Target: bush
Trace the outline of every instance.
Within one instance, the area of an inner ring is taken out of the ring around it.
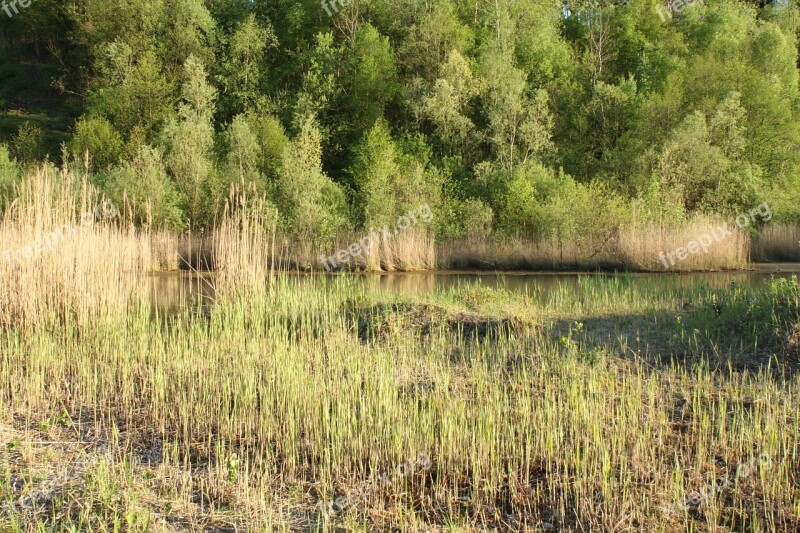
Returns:
[[[105,169],[119,162],[119,159],[123,149],[123,139],[108,120],[102,117],[85,117],[78,121],[75,134],[70,143],[70,150],[77,161],[83,161],[86,153],[88,152],[91,168],[95,170]]]
[[[18,182],[20,174],[19,168],[16,162],[10,155],[8,147],[4,144],[0,144],[0,213],[5,210],[6,203],[13,191],[13,186]]]
[[[319,130],[312,119],[307,119],[302,125],[298,135],[285,150],[279,175],[275,188],[284,229],[303,239],[329,240],[348,227],[346,198],[343,190],[324,173],[321,166],[321,138]]]
[[[44,133],[42,129],[35,125],[25,121],[19,128],[17,133],[11,141],[10,146],[12,155],[20,162],[24,164],[32,164],[40,160],[44,157]]]
[[[257,159],[259,170],[270,179],[276,179],[281,165],[283,154],[290,142],[280,121],[271,115],[250,112],[245,116],[251,132],[256,136],[259,151]]]
[[[484,239],[491,235],[493,226],[494,214],[493,209],[478,198],[469,198],[464,200],[458,199],[452,199],[445,202],[436,218],[437,224],[437,236],[446,239],[466,239],[472,241]]]
[[[111,170],[106,182],[106,192],[118,205],[123,206],[132,216],[135,223],[150,225],[158,228],[175,229],[183,229],[185,216],[181,206],[181,199],[174,184],[167,174],[162,153],[157,149],[143,145],[133,160]]]

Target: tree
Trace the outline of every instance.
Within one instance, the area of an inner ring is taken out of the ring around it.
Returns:
[[[277,178],[282,162],[283,155],[290,142],[285,130],[279,120],[272,115],[250,111],[245,116],[250,131],[255,135],[258,153],[256,159],[259,171],[268,179],[273,180]]]
[[[240,182],[249,184],[254,183],[261,192],[265,191],[265,184],[259,171],[259,150],[258,139],[251,129],[245,115],[237,115],[224,132],[224,142],[225,164],[223,172],[225,184]]]
[[[282,215],[283,227],[301,239],[324,241],[332,238],[347,227],[346,201],[343,190],[323,173],[321,166],[321,136],[313,117],[308,117],[302,122],[298,135],[285,149],[275,189],[278,207]]]
[[[134,158],[111,170],[105,184],[105,192],[118,206],[125,206],[136,224],[160,228],[176,230],[182,229],[184,225],[184,214],[181,208],[181,198],[174,184],[167,174],[162,152],[158,149],[143,145]]]
[[[345,104],[350,123],[355,130],[360,132],[370,128],[383,114],[386,105],[396,95],[398,88],[396,77],[397,73],[394,52],[388,39],[380,34],[376,28],[366,23],[359,26],[349,52],[346,77],[342,81],[347,88]]]
[[[93,170],[103,170],[118,162],[122,152],[123,142],[121,135],[117,132],[109,121],[102,117],[84,117],[77,123],[75,134],[70,143],[70,150],[76,160],[81,161],[87,153]]]
[[[525,163],[530,157],[541,156],[552,148],[551,135],[553,120],[549,110],[549,98],[547,92],[540,89],[529,95],[524,73],[514,66],[513,56],[508,50],[494,49],[485,55],[482,63],[483,75],[488,87],[484,107],[488,121],[488,136],[494,147],[497,160],[508,173],[509,177],[514,173],[515,163]]]
[[[19,168],[16,162],[11,156],[7,145],[0,143],[0,215],[5,210],[6,204],[13,190],[14,186],[18,182],[20,174]]]
[[[208,84],[205,68],[197,58],[190,56],[186,61],[184,69],[184,82],[182,88],[182,101],[179,107],[179,118],[171,120],[164,131],[169,147],[166,160],[168,168],[173,176],[186,204],[186,213],[193,227],[211,223],[225,193],[221,186],[211,157],[214,143],[213,116],[216,90]]]
[[[398,213],[398,200],[395,188],[401,180],[400,169],[397,160],[396,149],[385,120],[379,119],[355,149],[350,171],[357,189],[357,199],[356,203],[359,207],[359,220],[363,227],[378,226],[396,220]]]
[[[468,111],[467,107],[471,99],[478,95],[481,91],[480,79],[474,76],[466,59],[458,51],[452,50],[442,68],[441,77],[436,80],[431,90],[424,98],[422,104],[422,112],[434,125],[437,135],[441,140],[443,145],[450,154],[462,154],[466,152],[468,147],[474,144],[475,127],[471,119],[467,116]]]
[[[96,66],[99,74],[91,85],[89,93],[89,114],[106,118],[124,136],[128,136],[138,125],[148,133],[155,132],[168,117],[175,100],[173,86],[163,73],[163,66],[153,50],[147,50],[137,55],[129,45],[116,41],[102,46]]]
[[[261,95],[261,91],[266,73],[266,61],[265,54],[267,50],[277,45],[277,40],[271,27],[260,24],[252,13],[243,22],[239,24],[228,40],[224,58],[220,66],[221,73],[219,77],[223,90],[223,107],[234,113],[240,113],[254,107]]]

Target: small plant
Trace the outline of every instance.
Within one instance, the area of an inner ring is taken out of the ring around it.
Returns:
[[[234,483],[238,480],[240,463],[238,455],[236,453],[232,453],[227,458],[226,462],[227,482]]]

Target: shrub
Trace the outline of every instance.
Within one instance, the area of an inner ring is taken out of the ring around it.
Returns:
[[[174,184],[167,174],[161,151],[147,146],[142,146],[135,158],[111,170],[106,182],[107,194],[120,205],[124,205],[137,224],[146,224],[159,228],[182,229],[184,225],[184,214],[181,208],[181,199]]]
[[[20,162],[24,164],[32,164],[44,157],[44,133],[42,129],[35,125],[25,121],[19,128],[17,133],[12,139],[10,145],[12,155]]]
[[[75,134],[70,143],[70,150],[76,159],[81,162],[88,151],[91,168],[97,170],[105,169],[119,162],[123,147],[123,141],[121,136],[107,119],[100,117],[86,117],[78,121]]]
[[[300,238],[316,238],[323,241],[329,240],[347,227],[347,206],[344,191],[325,174],[321,167],[321,139],[320,132],[312,118],[308,118],[302,124],[298,135],[285,150],[275,190],[284,228]]]
[[[8,198],[12,193],[14,184],[18,182],[20,175],[19,167],[14,159],[10,155],[8,147],[4,144],[0,144],[0,213],[4,210]]]
[[[451,199],[444,203],[439,214],[436,219],[437,223],[437,235],[445,239],[466,239],[472,241],[484,239],[491,235],[493,226],[494,214],[493,209],[481,200],[476,198],[469,198],[464,200],[458,199]]]
[[[256,138],[259,151],[257,158],[259,170],[270,179],[275,179],[281,166],[282,157],[290,142],[281,123],[276,117],[266,114],[261,114],[249,111],[246,115],[247,124]]]
[[[225,131],[223,136],[224,154],[223,181],[225,185],[242,182],[255,184],[260,192],[264,192],[265,186],[258,169],[258,162],[259,150],[258,139],[252,131],[244,115],[237,115]]]

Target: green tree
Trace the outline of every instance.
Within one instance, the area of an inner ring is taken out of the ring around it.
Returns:
[[[179,118],[171,120],[167,125],[165,132],[169,147],[166,160],[167,166],[174,178],[179,191],[186,203],[186,213],[193,227],[211,223],[225,194],[217,175],[212,158],[214,142],[213,116],[216,91],[207,81],[206,71],[199,59],[191,55],[185,64],[184,81],[182,88],[182,101],[179,107]]]
[[[21,163],[25,165],[34,164],[44,156],[44,131],[38,126],[26,121],[20,125],[15,136],[11,140],[10,144],[11,154]]]
[[[91,116],[104,116],[124,136],[130,134],[138,125],[149,133],[155,132],[169,116],[175,100],[173,85],[163,73],[163,65],[152,50],[148,50],[137,56],[129,45],[116,41],[102,46],[96,66],[99,75],[91,85],[89,93],[89,108]]]
[[[250,111],[245,115],[250,131],[256,136],[256,146],[258,151],[256,159],[259,171],[270,180],[276,179],[282,163],[283,155],[290,142],[285,130],[279,119],[272,115]]]
[[[458,51],[452,50],[442,68],[441,77],[436,80],[431,90],[423,99],[421,112],[434,124],[436,133],[446,150],[451,154],[466,154],[470,147],[474,147],[476,138],[474,124],[469,115],[469,102],[481,92],[481,80],[473,74],[468,62]]]
[[[6,203],[11,196],[14,187],[18,182],[20,175],[20,170],[16,162],[11,156],[7,145],[0,143],[0,215],[5,209]]]
[[[307,118],[301,125],[298,135],[285,150],[275,189],[278,207],[281,213],[284,228],[300,238],[324,241],[332,238],[347,227],[347,209],[345,195],[341,188],[324,173],[321,167],[321,139],[318,127],[312,118]]]
[[[174,184],[168,175],[161,150],[147,146],[142,146],[134,158],[111,170],[105,182],[106,194],[131,214],[134,222],[139,225],[175,230],[181,230],[184,225],[184,214],[181,208],[181,198]]]
[[[488,121],[488,137],[494,147],[497,160],[510,176],[514,174],[514,168],[517,163],[526,163],[529,158],[543,155],[553,147],[551,138],[553,122],[549,109],[549,97],[546,91],[540,89],[529,94],[524,72],[514,66],[513,55],[507,50],[493,49],[484,56],[482,62],[483,75],[487,85],[484,108]]]
[[[349,122],[356,131],[360,132],[370,128],[382,115],[387,104],[396,94],[398,90],[395,56],[393,49],[387,37],[381,35],[377,29],[368,23],[360,24],[349,52],[346,76],[342,81],[346,88],[346,98],[345,102],[346,112],[349,116]]]
[[[220,68],[221,73],[219,77],[223,89],[222,94],[223,106],[234,113],[240,113],[255,106],[261,95],[261,91],[266,73],[266,51],[277,45],[277,40],[271,27],[260,24],[251,13],[236,29],[227,41],[227,45]]]
[[[266,189],[265,184],[259,171],[259,151],[258,139],[251,129],[245,115],[237,115],[224,132],[224,157],[223,180],[226,184],[236,183],[255,184],[258,190],[263,193]]]
[[[379,226],[395,220],[398,215],[398,200],[395,189],[401,178],[395,145],[391,137],[386,120],[380,119],[369,131],[355,149],[350,171],[357,189],[357,202],[360,222],[364,227]]]

